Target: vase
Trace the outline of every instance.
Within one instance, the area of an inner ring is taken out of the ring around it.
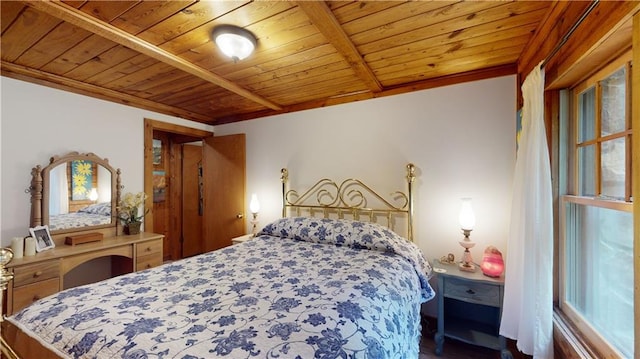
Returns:
[[[140,230],[141,222],[131,222],[133,223],[125,224],[123,230],[124,234],[129,235],[139,234],[140,232]]]

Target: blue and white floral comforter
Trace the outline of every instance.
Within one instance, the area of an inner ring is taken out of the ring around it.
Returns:
[[[35,337],[62,357],[83,358],[418,358],[420,331],[420,304],[435,295],[427,280],[431,270],[417,246],[378,225],[353,221],[300,218],[284,218],[266,226],[258,237],[244,243],[140,272],[133,273],[85,286],[69,289],[35,303],[8,319],[28,334]]]
[[[112,223],[111,208],[111,202],[105,202],[88,206],[75,212],[54,215],[50,215],[48,225],[50,230],[66,229],[73,228],[79,228],[89,226],[109,224]]]

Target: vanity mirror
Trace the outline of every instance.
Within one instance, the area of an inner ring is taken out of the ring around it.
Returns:
[[[112,167],[107,160],[99,157],[92,153],[72,152],[63,156],[53,156],[46,167],[37,166],[32,169],[32,177],[30,189],[31,195],[31,227],[47,225],[53,236],[66,233],[100,229],[113,229],[114,235],[117,227],[116,207],[120,197],[120,170]]]

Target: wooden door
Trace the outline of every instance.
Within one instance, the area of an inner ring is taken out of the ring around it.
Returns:
[[[238,135],[216,136],[203,139],[204,209],[204,251],[211,251],[231,245],[231,239],[246,233],[245,217],[245,134],[236,134]]]
[[[203,222],[202,220],[204,211],[202,193],[203,195],[202,155],[203,147],[200,145],[191,145],[183,144],[182,186],[183,184],[182,193],[183,197],[182,206],[182,218],[183,222],[182,243],[182,256],[187,257],[203,253]]]

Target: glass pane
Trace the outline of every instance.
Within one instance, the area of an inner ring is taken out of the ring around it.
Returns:
[[[625,177],[626,172],[625,159],[625,138],[618,138],[618,139],[602,142],[601,149],[601,195],[624,200],[625,196]]]
[[[601,121],[601,136],[605,136],[624,131],[626,127],[625,123],[626,81],[626,68],[622,68],[601,82],[602,94]]]
[[[613,346],[622,353],[624,357],[632,358],[634,351],[634,320],[633,235],[633,217],[632,213],[575,204],[567,204],[566,262],[565,285],[566,290],[565,298],[584,318],[594,328]]]
[[[578,133],[578,143],[593,139],[595,138],[595,88],[593,87],[578,95],[578,122],[579,126]]]
[[[578,154],[579,168],[578,172],[579,188],[579,195],[584,196],[596,196],[595,180],[596,176],[595,171],[595,145],[590,145],[588,146],[578,148]]]

